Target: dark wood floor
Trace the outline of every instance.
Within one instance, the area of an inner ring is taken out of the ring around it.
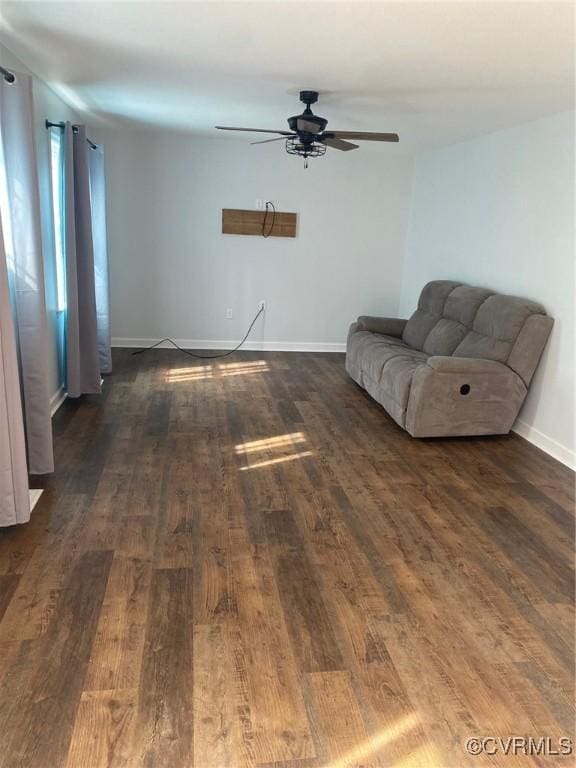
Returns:
[[[467,756],[463,744],[469,736],[573,738],[573,474],[518,437],[417,441],[404,434],[344,373],[342,355],[247,353],[205,364],[169,350],[136,357],[118,349],[103,396],[65,402],[55,418],[57,474],[50,478],[30,525],[0,531],[0,767],[5,768],[102,768],[110,766],[161,768],[407,766],[425,768],[572,764],[573,757]]]

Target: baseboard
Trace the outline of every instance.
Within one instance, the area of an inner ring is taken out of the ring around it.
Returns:
[[[60,407],[68,395],[62,386],[58,391],[54,393],[50,399],[51,416],[54,416],[57,411]]]
[[[30,509],[33,510],[41,496],[43,492],[43,489],[29,489]]]
[[[571,469],[576,469],[576,453],[564,446],[534,427],[519,419],[513,425],[513,431]]]
[[[243,351],[274,351],[297,352],[330,352],[341,353],[346,351],[346,343],[318,342],[250,341],[241,346]],[[240,341],[184,339],[173,339],[177,344],[184,349],[200,350],[204,349],[213,350],[229,350],[235,347]],[[112,339],[112,347],[137,348],[143,348],[158,343],[159,339],[129,338],[116,337]],[[168,343],[164,342],[157,348],[174,348]]]

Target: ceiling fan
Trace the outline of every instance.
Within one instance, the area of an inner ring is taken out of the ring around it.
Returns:
[[[289,131],[245,128],[221,126],[214,126],[220,130],[240,131],[258,133],[278,134],[278,137],[252,142],[252,144],[262,144],[281,140],[285,140],[287,153],[304,157],[306,168],[308,158],[324,155],[327,147],[343,151],[348,151],[358,148],[358,145],[347,140],[398,142],[400,137],[395,133],[385,133],[350,131],[326,131],[327,119],[313,114],[310,106],[318,101],[318,92],[311,90],[302,90],[300,94],[300,100],[307,106],[302,114],[288,118]]]

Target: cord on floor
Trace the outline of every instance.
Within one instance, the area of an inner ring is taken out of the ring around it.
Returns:
[[[164,343],[171,343],[176,349],[189,356],[198,359],[215,359],[227,357],[239,350],[248,338],[251,331],[258,318],[264,311],[264,307],[260,307],[257,313],[253,319],[245,335],[240,343],[233,349],[220,354],[208,355],[201,355],[185,349],[179,346],[174,340],[167,338],[161,340],[150,346],[137,350],[132,353],[133,356],[149,351]]]

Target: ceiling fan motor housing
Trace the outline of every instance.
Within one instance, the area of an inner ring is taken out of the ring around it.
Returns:
[[[307,134],[314,135],[322,132],[325,128],[328,122],[325,118],[313,114],[309,108],[309,107],[300,115],[298,115],[288,118],[288,124],[291,130],[300,134]],[[298,128],[298,120],[305,120],[306,122],[315,126],[315,130],[304,131]]]
[[[327,119],[314,115],[311,109],[310,105],[316,103],[319,95],[317,91],[309,90],[304,90],[300,92],[300,99],[306,106],[304,112],[300,115],[293,116],[288,119],[288,124],[291,130],[299,134],[300,138],[306,142],[312,142],[314,136],[321,133],[325,128],[327,124]],[[301,124],[304,123],[306,127]]]
[[[308,106],[317,102],[319,94],[317,91],[311,90],[301,90],[300,93],[300,100]]]

